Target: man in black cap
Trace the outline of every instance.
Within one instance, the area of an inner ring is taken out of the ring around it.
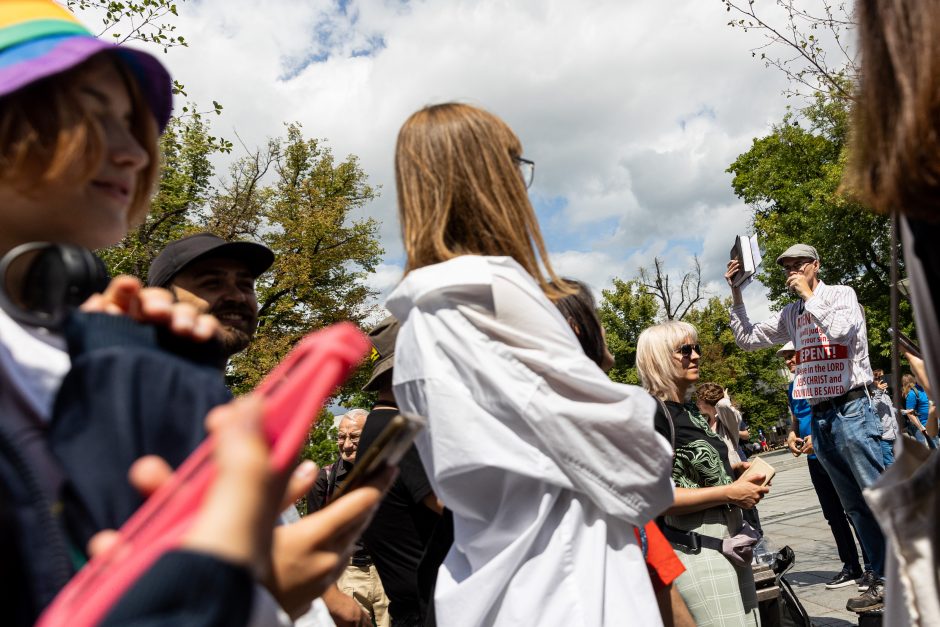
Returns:
[[[399,474],[362,537],[372,557],[390,602],[389,609],[392,627],[407,627],[430,624],[427,620],[433,578],[449,547],[451,534],[445,529],[437,529],[443,508],[433,492],[415,447],[413,444],[399,463]],[[363,427],[358,447],[364,452],[399,412],[392,389],[392,376],[395,346],[399,325],[394,317],[388,316],[369,333],[373,346],[373,374],[362,390],[377,393],[377,399]]]
[[[255,290],[255,280],[274,263],[274,253],[265,246],[250,242],[229,242],[210,233],[199,233],[170,243],[153,261],[148,271],[148,285],[170,289],[179,301],[191,303],[202,313],[210,313],[219,320],[221,327],[218,336],[222,344],[225,359],[245,349],[251,341],[257,327],[258,305]]]
[[[850,286],[828,285],[819,279],[820,259],[815,247],[800,242],[788,248],[776,260],[786,277],[786,286],[798,298],[763,322],[753,323],[748,319],[740,288],[734,286],[733,279],[739,268],[739,261],[731,259],[725,277],[732,289],[733,304],[730,323],[737,345],[744,350],[754,350],[792,341],[796,357],[791,399],[808,401],[811,408],[812,444],[818,459],[831,480],[843,508],[852,521],[865,553],[869,556],[874,577],[860,585],[866,593],[848,600],[846,609],[860,613],[884,607],[883,597],[886,549],[884,536],[861,491],[873,484],[884,470],[884,460],[881,448],[881,421],[874,412],[868,388],[873,379],[868,352],[867,329],[865,317],[854,290]]]

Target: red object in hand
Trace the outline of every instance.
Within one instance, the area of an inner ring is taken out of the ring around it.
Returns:
[[[216,473],[213,459],[214,441],[211,434],[186,460],[166,483],[151,496],[120,529],[117,542],[107,551],[91,560],[56,597],[37,622],[38,627],[90,627],[101,622],[124,593],[165,553],[179,547],[183,537],[192,525]],[[353,323],[340,323],[309,335],[302,340],[255,390],[264,397],[263,429],[270,446],[271,467],[282,473],[289,472],[324,402],[371,350],[371,342]]]

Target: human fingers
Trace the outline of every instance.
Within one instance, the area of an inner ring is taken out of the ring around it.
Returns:
[[[138,459],[133,463],[128,472],[128,478],[131,485],[142,495],[146,497],[153,493],[172,475],[173,471],[169,464],[159,456],[149,455]]]
[[[81,311],[96,313],[105,313],[117,315],[124,314],[129,314],[134,305],[136,298],[142,287],[140,280],[131,276],[121,275],[111,280],[103,293],[92,295],[79,307]]]
[[[92,536],[86,547],[89,557],[93,558],[106,552],[118,542],[119,536],[117,531],[108,529],[99,532]]]
[[[281,502],[281,510],[285,509],[290,506],[298,500],[312,488],[316,480],[319,469],[315,463],[309,460],[304,460],[293,471],[286,487],[283,498]]]
[[[141,290],[139,295],[140,309],[140,321],[144,321],[154,323],[165,323],[171,320],[174,302],[174,296],[168,289],[153,287],[149,287]]]
[[[751,475],[745,479],[745,481],[758,486],[764,482],[766,475],[762,473],[756,473]]]

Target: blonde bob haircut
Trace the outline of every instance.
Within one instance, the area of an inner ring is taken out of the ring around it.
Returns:
[[[674,354],[677,349],[689,339],[693,344],[698,341],[697,330],[691,324],[679,321],[668,321],[647,328],[640,335],[637,342],[637,352],[636,365],[642,385],[651,395],[662,400],[686,400],[678,398],[678,387],[676,382],[683,374]]]
[[[406,272],[464,255],[510,256],[537,280],[543,292],[552,300],[577,291],[559,278],[551,267],[537,220],[516,161],[522,154],[521,142],[504,121],[487,111],[466,104],[446,103],[426,107],[411,115],[400,129],[396,145],[395,171],[400,220],[407,257]],[[548,279],[541,272],[540,260]]]
[[[78,77],[94,63],[112,63],[116,68],[128,92],[132,106],[130,125],[131,133],[148,154],[150,163],[139,172],[129,213],[131,225],[142,223],[149,211],[151,194],[157,178],[160,163],[157,124],[133,76],[117,55],[105,51],[67,71],[38,81],[0,98],[0,184],[8,184],[27,196],[32,189],[53,183],[83,184],[94,176],[105,150],[103,130],[93,114],[86,111],[78,94]]]

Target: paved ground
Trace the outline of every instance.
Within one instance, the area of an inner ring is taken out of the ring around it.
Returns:
[[[845,627],[858,624],[856,615],[845,610],[846,599],[859,594],[855,586],[829,591],[824,585],[841,567],[832,534],[822,514],[816,494],[810,481],[806,461],[803,457],[795,458],[787,451],[776,451],[761,456],[777,470],[771,491],[759,506],[761,522],[766,536],[770,538],[778,550],[787,544],[794,550],[796,558],[794,567],[786,577],[817,626]]]

